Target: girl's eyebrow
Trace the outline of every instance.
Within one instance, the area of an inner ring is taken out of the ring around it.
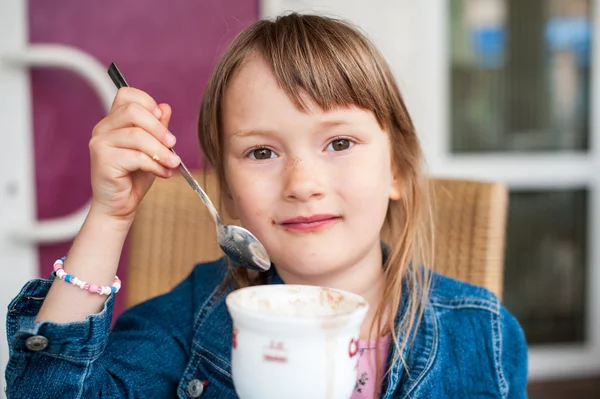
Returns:
[[[346,120],[326,120],[319,123],[319,130],[328,130],[336,128],[342,126],[347,126],[352,125],[354,124]]]
[[[242,129],[236,131],[232,133],[231,138],[240,138],[256,136],[269,136],[274,137],[278,136],[277,131],[269,129]],[[325,120],[317,124],[318,127],[318,131],[328,130],[343,126],[354,125],[346,120]]]
[[[275,130],[265,129],[251,129],[247,130],[243,129],[242,130],[238,130],[234,132],[231,136],[232,140],[234,138],[241,138],[255,136],[277,136],[277,132]]]

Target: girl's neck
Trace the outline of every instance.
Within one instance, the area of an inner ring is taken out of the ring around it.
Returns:
[[[362,293],[358,293],[361,295],[369,302],[369,309],[366,316],[360,331],[360,338],[364,340],[377,338],[381,335],[375,324],[375,317],[378,310],[384,301],[383,295],[385,284],[385,280],[383,271],[376,281],[371,282],[371,285]],[[383,318],[381,321],[381,326],[385,327],[389,316],[387,310],[383,313]]]
[[[360,339],[368,339],[376,313],[382,301],[382,296],[385,284],[385,279],[382,265],[383,263],[381,247],[378,242],[377,245],[351,266],[338,273],[326,276],[320,276],[312,278],[307,278],[302,276],[292,275],[281,271],[280,276],[286,284],[295,284],[324,286],[349,291],[355,293],[364,297],[369,304],[369,308],[360,332]],[[372,331],[373,335],[369,338],[377,338],[376,326]],[[386,325],[388,314],[382,321],[382,326]]]

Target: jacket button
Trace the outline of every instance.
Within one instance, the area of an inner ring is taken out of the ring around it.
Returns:
[[[201,396],[204,390],[204,383],[198,379],[194,379],[189,382],[189,383],[186,390],[187,395],[192,398],[197,398]]]
[[[25,345],[29,350],[34,351],[40,351],[45,349],[48,345],[48,340],[46,337],[39,335],[35,335],[30,337],[25,341]]]

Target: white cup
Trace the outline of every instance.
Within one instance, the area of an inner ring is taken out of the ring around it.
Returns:
[[[231,356],[233,381],[238,396],[242,399],[347,399],[351,397],[357,379],[358,341],[361,327],[369,307],[365,299],[353,293],[329,288],[295,285],[263,285],[236,290],[227,296],[226,303],[233,321],[232,352]]]

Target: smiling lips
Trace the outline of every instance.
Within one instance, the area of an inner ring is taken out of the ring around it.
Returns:
[[[313,232],[329,226],[335,223],[341,219],[339,216],[327,214],[320,214],[306,217],[302,216],[287,219],[280,223],[283,228],[290,231],[303,232]]]

